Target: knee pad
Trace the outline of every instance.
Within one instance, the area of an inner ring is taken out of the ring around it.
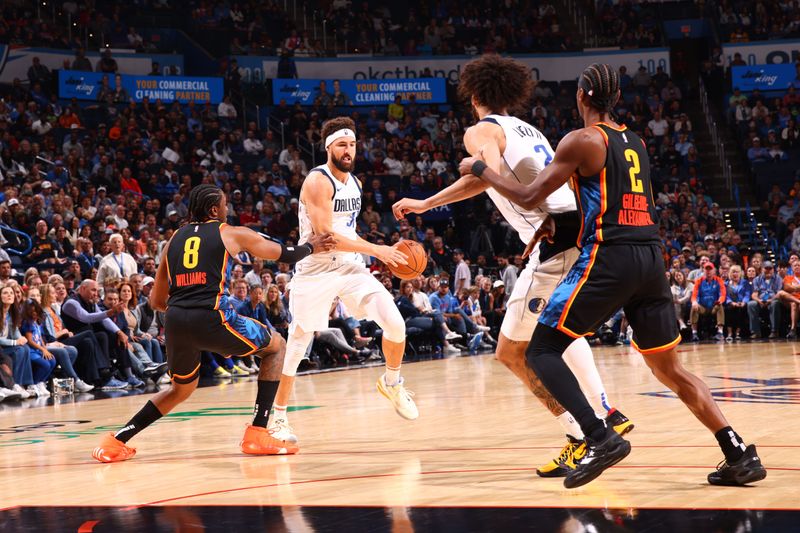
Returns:
[[[314,332],[304,332],[300,327],[295,327],[293,331],[286,342],[286,351],[284,357],[282,374],[289,376],[295,376],[298,366],[305,356],[307,349],[314,337]]]
[[[406,336],[406,330],[405,323],[398,311],[397,317],[393,317],[384,324],[381,325],[383,330],[383,338],[392,342],[397,343],[405,342]]]
[[[406,336],[405,322],[401,314],[388,293],[376,293],[368,296],[362,307],[370,319],[378,323],[383,332],[383,339],[399,344],[405,342]]]

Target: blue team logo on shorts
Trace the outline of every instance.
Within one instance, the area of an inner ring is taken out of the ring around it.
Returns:
[[[532,313],[537,314],[541,313],[547,303],[547,300],[542,298],[534,298],[529,301],[528,305],[529,309]]]

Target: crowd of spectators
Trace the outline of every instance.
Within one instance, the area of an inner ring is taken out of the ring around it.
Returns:
[[[348,43],[347,51],[393,56],[404,55],[432,55],[528,52],[545,51],[565,51],[579,49],[583,43],[576,43],[573,36],[564,31],[555,6],[550,0],[521,0],[517,2],[499,3],[486,0],[476,3],[464,4],[451,0],[445,0],[433,3],[414,2],[403,4],[381,3],[355,3],[351,8],[348,1],[332,2],[326,14],[329,28],[336,28],[340,41]]]
[[[105,47],[131,49],[140,52],[160,52],[159,39],[145,37],[131,22],[137,9],[164,10],[168,2],[143,0],[129,4],[120,2],[98,3],[92,2],[80,3],[71,1],[55,2],[0,2],[0,43],[21,46],[31,46],[64,49],[76,49],[85,47],[98,48]]]
[[[417,2],[406,4],[336,1],[320,5],[314,3],[305,6],[306,22],[301,30],[282,2],[245,0],[233,2],[195,0],[185,4],[160,0],[139,0],[130,4],[115,2],[97,4],[70,2],[19,4],[0,2],[0,42],[18,45],[68,49],[112,47],[157,53],[163,47],[159,34],[135,28],[143,13],[165,16],[190,16],[182,23],[209,50],[219,51],[218,41],[229,43],[227,51],[230,55],[274,55],[287,54],[297,57],[325,56],[330,51],[323,48],[321,32],[326,30],[330,49],[347,53],[368,53],[387,56],[551,52],[580,50],[584,45],[573,33],[564,30],[560,15],[551,0],[521,0],[503,3],[485,1],[466,5],[450,0],[433,3]],[[661,46],[658,18],[652,6],[637,2],[606,2],[586,11],[587,16],[598,21],[600,45],[629,48]]]
[[[680,327],[695,341],[699,341],[699,332],[703,327],[702,316],[711,317],[704,329],[718,341],[730,342],[751,339],[775,339],[784,334],[789,339],[797,339],[797,313],[800,302],[800,255],[792,253],[787,261],[780,260],[776,265],[759,253],[754,253],[744,260],[736,246],[724,246],[719,248],[712,244],[697,254],[697,260],[689,257],[690,251],[686,250],[687,258],[679,257],[673,259],[672,270],[666,274],[670,280]]]
[[[599,31],[599,46],[618,46],[625,49],[636,48],[650,48],[662,46],[661,27],[656,4],[635,1],[631,2],[620,2],[606,1],[596,3],[594,18],[596,18]]]
[[[791,251],[800,252],[800,216],[797,195],[800,191],[800,174],[797,170],[800,159],[800,126],[797,121],[800,107],[800,64],[796,64],[797,77],[786,87],[765,94],[757,89],[746,93],[738,87],[731,87],[724,103],[727,110],[727,118],[751,171],[761,207],[766,216],[766,227],[774,240],[770,245],[779,256],[786,258]],[[737,52],[732,59],[730,67],[747,65]]]
[[[744,1],[718,0],[714,5],[713,18],[718,22],[721,36],[724,40],[731,42],[741,42],[793,38],[800,36],[800,13],[795,2],[788,0],[754,0]]]

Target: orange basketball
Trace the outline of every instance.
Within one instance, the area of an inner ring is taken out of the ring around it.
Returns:
[[[427,265],[427,255],[423,246],[416,241],[408,240],[402,240],[393,246],[406,256],[408,265],[399,265],[394,267],[387,265],[394,276],[404,280],[412,279],[418,276],[424,272]]]

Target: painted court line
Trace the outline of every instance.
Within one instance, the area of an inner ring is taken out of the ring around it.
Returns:
[[[223,489],[167,498],[129,507],[121,510],[128,510],[142,507],[153,506],[194,498],[214,495],[227,494],[259,489],[283,486],[296,486],[317,483],[398,477],[412,475],[435,475],[452,474],[475,473],[535,471],[535,468],[495,468],[491,469],[463,469],[428,471],[410,474],[400,473],[392,473],[324,478],[284,483],[272,483]],[[627,469],[660,468],[678,469],[682,468],[711,470],[715,467],[695,465],[618,465],[612,468]],[[767,470],[800,471],[800,468],[782,468],[778,467]]]

